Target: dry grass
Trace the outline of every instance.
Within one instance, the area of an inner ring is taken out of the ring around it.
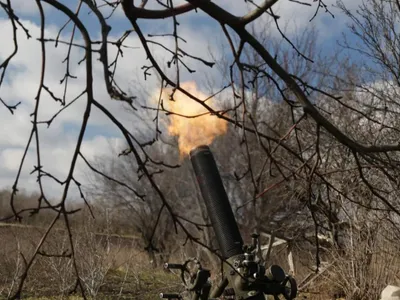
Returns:
[[[74,237],[79,271],[87,294],[91,299],[156,299],[160,292],[175,292],[182,289],[178,276],[163,271],[161,267],[154,269],[146,252],[138,248],[136,239],[119,238],[107,234],[99,235],[92,232],[93,228],[89,224]],[[378,295],[384,286],[392,282],[399,274],[399,259],[394,252],[389,252],[391,244],[381,245],[382,248],[366,248],[366,240],[357,240],[353,248],[349,248],[346,255],[333,250],[325,254],[333,264],[302,291],[298,299],[313,299],[318,300],[335,299],[345,295],[344,299],[378,299]],[[75,275],[73,271],[71,259],[62,257],[51,257],[39,256],[29,274],[24,290],[23,298],[32,300],[47,299],[81,299],[78,294],[68,295],[75,283]],[[0,230],[0,236],[4,246],[0,250],[0,299],[5,299],[15,287],[15,278],[21,272],[23,265],[23,257],[28,257],[42,233],[42,229],[14,227]],[[61,231],[55,231],[49,238],[43,247],[43,251],[49,254],[59,254],[69,249],[66,234]],[[314,261],[313,254],[296,251],[295,256],[296,279],[300,282],[310,273],[310,266]],[[276,263],[287,269],[285,249],[277,249],[272,254],[270,263]],[[369,264],[365,263],[366,253],[371,253]],[[180,257],[174,257],[179,261]]]
[[[182,288],[178,276],[163,271],[161,267],[155,268],[137,237],[132,233],[128,236],[113,235],[114,229],[103,223],[100,225],[90,218],[82,217],[80,221],[74,223],[73,234],[77,265],[87,295],[93,299],[157,299],[160,292],[177,292]],[[379,231],[372,228],[363,233],[353,232],[351,241],[345,246],[345,254],[332,249],[324,252],[323,259],[332,265],[303,289],[298,299],[325,300],[343,296],[343,299],[360,300],[378,299],[379,292],[388,284],[398,284],[400,277],[400,261],[398,244],[392,242],[394,238],[383,234]],[[78,293],[70,295],[75,285],[76,279],[71,259],[64,257],[49,257],[41,255],[37,257],[28,275],[23,291],[23,298],[32,300],[59,299],[81,299]],[[16,288],[18,278],[24,267],[24,259],[28,259],[45,230],[43,226],[0,226],[0,239],[2,243],[0,250],[0,299],[6,299]],[[58,226],[49,236],[41,250],[47,254],[55,254],[70,253],[68,235],[62,226]],[[295,264],[296,279],[300,284],[312,271],[311,267],[315,262],[315,256],[298,246],[293,252]],[[277,264],[288,270],[286,247],[279,247],[273,250],[269,264]],[[187,256],[199,255],[199,251],[192,247],[174,253],[170,258],[171,262],[182,262]],[[212,279],[216,279],[220,266],[215,266]],[[206,260],[203,265],[210,267]]]
[[[87,226],[86,230],[74,236],[74,242],[79,272],[87,294],[92,298],[101,299],[155,299],[161,291],[174,290],[179,289],[179,278],[173,274],[167,273],[161,269],[153,269],[145,252],[134,246],[138,243],[134,239],[120,238],[113,236],[93,234]],[[70,296],[69,292],[73,289],[76,279],[71,259],[64,257],[56,257],[38,256],[28,276],[23,295],[25,299],[80,299],[77,295]],[[0,250],[0,299],[6,299],[16,287],[17,277],[22,271],[24,258],[28,258],[41,235],[42,230],[35,228],[26,228],[14,227],[0,230],[0,236],[4,246]],[[50,235],[42,250],[47,254],[69,253],[69,245],[66,234],[56,230],[54,234]]]

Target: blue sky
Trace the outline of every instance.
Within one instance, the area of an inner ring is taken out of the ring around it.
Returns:
[[[22,100],[23,104],[13,117],[4,107],[0,107],[0,118],[2,122],[2,129],[0,135],[0,163],[3,167],[0,171],[0,187],[10,187],[13,183],[24,146],[30,130],[29,114],[33,111],[33,100],[37,87],[40,68],[39,51],[39,43],[33,39],[26,41],[23,32],[19,30],[19,41],[21,50],[12,63],[12,70],[0,90],[0,97],[10,103]],[[40,132],[44,167],[61,178],[65,177],[79,130],[85,102],[83,98],[58,117],[48,130],[44,125]],[[308,0],[312,7],[305,7],[286,0],[280,0],[275,11],[281,17],[280,21],[283,28],[287,22],[286,32],[289,37],[309,26],[314,26],[318,31],[318,45],[325,54],[332,51],[345,28],[346,19],[333,6],[335,0],[324,1],[335,15],[335,19],[322,10],[310,25],[309,21],[316,8],[316,2]],[[210,51],[217,57],[223,57],[224,51],[220,46],[223,39],[219,26],[205,14],[193,12],[178,19],[181,24],[178,31],[189,42],[182,47],[193,55],[198,55],[210,61]],[[144,83],[141,66],[146,63],[143,49],[126,50],[117,75],[118,82],[126,89],[139,96],[139,101],[144,102],[156,92],[156,75]],[[123,145],[123,141],[117,131],[108,120],[97,111],[93,112],[86,134],[83,152],[91,159],[99,155],[106,155],[111,144],[117,147]],[[109,99],[104,86],[99,63],[94,69],[95,97],[115,114],[133,131],[144,131],[137,119],[127,112],[122,103]],[[66,53],[66,48],[61,46],[55,49],[48,43],[48,67],[46,71],[46,84],[58,95],[62,95],[62,87],[58,84],[65,71],[62,61]],[[17,13],[36,39],[39,35],[39,20],[35,1],[21,0],[13,0],[12,2]],[[190,65],[198,71],[194,74],[184,73],[182,80],[193,80],[201,84],[200,80],[206,77],[212,82],[221,82],[221,77],[218,71],[190,61]],[[0,62],[12,49],[10,25],[3,12],[0,12],[0,21],[2,40],[11,42],[0,46]],[[46,29],[46,37],[56,37],[57,29],[67,20],[61,14],[46,7],[46,22],[51,26]],[[172,24],[170,19],[158,21],[141,21],[142,29],[145,33],[164,33],[171,32]],[[110,23],[113,29],[110,36],[117,38],[130,27],[122,12],[117,10]],[[21,186],[29,190],[36,190],[35,177],[28,174],[35,163],[34,149],[33,147],[21,180]],[[59,109],[60,105],[44,95],[40,113],[41,120],[46,120]],[[241,14],[247,10],[245,2],[223,0],[215,2],[235,14]],[[99,25],[93,16],[82,13],[83,19],[94,41],[99,38]],[[68,100],[79,94],[83,87],[82,80],[72,80]],[[49,181],[46,185],[51,197],[58,197],[61,190]],[[170,58],[160,48],[154,48],[157,59],[162,62]],[[126,43],[132,46],[141,46],[133,33]],[[73,73],[84,76],[84,67],[73,65]],[[85,170],[81,164],[77,171],[81,181],[85,181]],[[81,58],[83,51],[75,51],[73,55],[75,62]],[[355,8],[361,1],[349,1],[350,8]],[[75,8],[77,1],[64,0],[70,6]],[[68,40],[68,29],[63,33],[62,39]],[[156,2],[150,0],[149,7],[156,7]],[[273,30],[273,35],[278,36],[277,30]],[[166,41],[167,44],[172,45],[172,41]],[[261,26],[258,30],[267,30]]]

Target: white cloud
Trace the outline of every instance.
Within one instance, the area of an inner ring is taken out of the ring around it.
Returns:
[[[22,155],[30,133],[32,124],[30,115],[33,111],[36,103],[34,99],[37,92],[41,70],[40,45],[35,39],[27,40],[19,29],[19,52],[12,61],[6,80],[0,90],[0,95],[3,100],[11,104],[21,101],[22,103],[12,116],[2,105],[0,109],[0,117],[2,125],[0,132],[0,163],[3,167],[0,172],[0,185],[10,187],[14,182]],[[64,180],[69,170],[72,157],[75,148],[78,130],[82,121],[86,99],[83,97],[56,118],[48,129],[46,124],[39,125],[41,161],[45,171],[52,174],[61,180]],[[65,71],[65,67],[62,63],[66,53],[66,49],[62,47],[56,49],[48,43],[47,52],[47,65],[45,79],[45,84],[60,98],[64,89],[59,83]],[[87,153],[88,159],[92,159],[95,155],[104,154],[107,148],[101,141],[105,139],[102,134],[115,134],[115,130],[110,129],[110,122],[94,109],[89,125],[98,127],[100,136],[96,136],[86,139],[82,152],[93,149]],[[126,120],[130,117],[119,102],[110,100],[101,81],[101,74],[97,65],[94,81],[96,99],[103,103],[114,113]],[[20,186],[28,190],[37,190],[36,175],[28,176],[33,169],[33,165],[37,165],[36,156],[36,145],[34,140],[27,155],[24,168],[21,175]],[[83,54],[75,51],[73,55],[71,70],[72,75],[79,75],[79,79],[70,81],[68,97],[70,99],[84,90],[84,66],[78,67],[74,66],[77,59]],[[39,119],[46,121],[61,108],[60,103],[54,101],[43,89],[39,111]],[[5,40],[11,41],[11,28],[8,20],[0,20],[1,31],[0,35]],[[62,187],[57,188],[52,180],[44,179],[45,185],[51,196],[57,197],[57,193],[61,192]],[[0,47],[0,61],[3,61],[12,50],[12,43],[4,43],[4,47]],[[24,22],[34,37],[38,37],[39,29],[37,25],[31,22]],[[49,27],[46,31],[47,36],[52,37],[56,35],[56,31]],[[77,177],[79,177],[79,169],[83,166],[79,166]]]
[[[20,161],[23,155],[23,150],[18,148],[18,149],[9,148],[4,150],[3,150],[0,155],[0,159],[2,167],[5,168],[5,171],[14,171],[18,170],[19,165],[19,161]]]
[[[17,15],[21,15],[20,14],[28,16],[29,15],[34,15],[38,13],[38,8],[36,2],[36,1],[16,0],[11,0],[11,4],[13,9]]]

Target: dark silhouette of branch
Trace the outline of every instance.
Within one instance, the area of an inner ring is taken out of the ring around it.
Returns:
[[[246,25],[254,21],[258,18],[264,13],[268,11],[278,0],[264,0],[262,4],[257,7],[257,8],[250,12],[246,15],[240,18],[240,22],[244,25]]]
[[[193,1],[193,3],[189,3],[183,4],[175,8],[168,8],[164,10],[149,10],[142,7],[142,5],[139,7],[134,6],[133,3],[130,7],[129,13],[135,18],[144,19],[163,19],[172,17],[189,12],[195,9],[196,9],[196,3],[204,0],[195,0],[197,1]],[[123,5],[123,0],[122,3]]]

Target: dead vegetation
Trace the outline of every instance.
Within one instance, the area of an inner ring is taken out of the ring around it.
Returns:
[[[126,226],[125,221],[118,225],[118,217],[95,205],[93,209],[97,216],[94,220],[87,207],[73,216],[71,226],[74,234],[73,240],[76,256],[76,262],[87,296],[93,299],[155,299],[160,292],[177,291],[182,289],[178,275],[163,271],[161,263],[165,257],[174,262],[180,262],[189,257],[201,253],[191,244],[184,245],[184,239],[177,234],[175,242],[176,246],[174,253],[149,253],[149,249],[145,250],[146,240],[125,228],[125,234],[116,234],[119,226]],[[377,299],[381,290],[388,284],[395,284],[400,277],[400,260],[398,256],[399,245],[393,242],[396,238],[394,233],[386,230],[385,220],[368,224],[360,217],[353,227],[346,229],[346,238],[342,243],[342,248],[327,245],[321,246],[320,252],[321,261],[318,273],[315,272],[315,249],[310,247],[306,242],[294,241],[274,247],[266,264],[280,264],[284,269],[290,270],[287,257],[289,244],[293,257],[295,275],[301,291],[299,299],[333,299],[341,297],[354,300],[369,299]],[[27,277],[23,295],[29,299],[80,299],[78,294],[74,293],[76,282],[76,276],[68,240],[68,231],[58,228],[47,237]],[[35,221],[31,220],[29,225],[8,223],[0,227],[0,235],[3,246],[0,250],[0,297],[5,299],[17,289],[18,279],[23,273],[27,258],[44,232],[47,218],[38,215]],[[219,266],[209,261],[207,255],[203,255],[202,260],[213,272],[212,280],[219,281]],[[262,243],[267,243],[269,239],[261,239]],[[158,262],[151,261],[158,256]]]
[[[139,247],[137,239],[133,236],[120,236],[109,231],[106,224],[99,224],[98,220],[92,219],[89,211],[85,210],[78,214],[72,226],[77,268],[87,294],[90,298],[103,299],[152,299],[167,288],[179,289],[178,278],[172,274],[164,272],[162,268],[156,269],[151,264],[146,251]],[[58,297],[62,299],[73,296],[76,284],[76,279],[74,267],[68,240],[68,232],[60,228],[49,235],[42,247],[27,278],[24,297]],[[16,226],[0,226],[0,237],[3,245],[0,251],[0,298],[8,298],[17,287],[18,279],[23,273],[26,260],[45,230],[40,222],[36,222],[31,226],[22,225]]]

